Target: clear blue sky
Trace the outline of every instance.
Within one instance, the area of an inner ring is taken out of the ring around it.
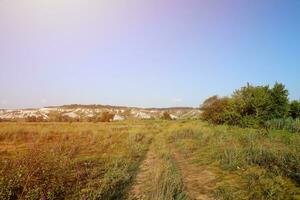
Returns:
[[[104,104],[155,107],[176,106],[197,106],[207,97],[215,94],[230,95],[233,91],[249,82],[255,84],[272,84],[276,81],[283,82],[289,90],[291,99],[300,99],[300,0],[294,0],[149,0],[4,0],[0,0],[0,108],[36,107],[74,103],[91,104]]]

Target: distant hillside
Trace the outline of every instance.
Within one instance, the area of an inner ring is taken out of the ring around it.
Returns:
[[[194,119],[199,117],[201,111],[199,109],[188,107],[181,107],[159,108],[141,108],[135,107],[117,106],[94,104],[95,105],[90,105],[70,104],[72,105],[55,106],[51,106],[43,108],[37,109],[20,109],[0,110],[0,121],[93,121],[93,122],[110,120],[108,121],[120,121],[128,119],[141,119],[145,120],[150,119],[161,119],[165,113],[169,114],[171,119],[175,120],[178,119]]]
[[[114,106],[110,105],[94,104],[87,105],[79,104],[70,104],[70,105],[54,106],[50,106],[45,108],[56,108],[73,109],[79,108],[96,109],[106,108],[117,109],[123,109],[121,108],[126,109],[130,107],[122,106]],[[134,108],[133,106],[132,108]]]
[[[71,105],[54,106],[50,106],[45,108],[59,108],[72,109],[81,108],[98,109],[102,108],[119,109],[136,109],[153,110],[192,110],[196,108],[191,107],[175,107],[157,108],[154,107],[148,108],[135,107],[121,106],[106,105],[98,104],[92,104],[88,105],[80,104],[69,104]]]

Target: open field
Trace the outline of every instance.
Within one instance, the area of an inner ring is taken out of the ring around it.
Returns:
[[[300,13],[300,0],[180,0],[10,0],[0,0],[0,200],[300,200]]]
[[[268,133],[257,129],[245,129],[226,126],[214,126],[197,120],[164,121],[162,120],[128,121],[106,123],[0,123],[0,199],[137,199],[153,200],[216,199],[300,199],[300,135],[283,131],[272,131]]]

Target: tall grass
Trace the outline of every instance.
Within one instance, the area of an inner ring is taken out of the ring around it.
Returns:
[[[173,161],[169,147],[166,144],[164,138],[157,138],[157,142],[155,146],[157,146],[156,151],[157,155],[159,156],[160,162],[156,163],[153,167],[153,174],[150,185],[152,185],[148,189],[148,193],[146,196],[148,200],[183,200],[187,199],[183,190],[183,185],[180,173],[177,169],[177,167]]]
[[[212,126],[198,121],[200,125],[196,125],[191,123],[176,128],[169,137],[171,142],[175,144],[178,149],[189,157],[194,159],[198,163],[210,166],[218,176],[219,181],[215,190],[215,199],[291,199],[298,198],[300,193],[300,155],[299,151],[300,143],[300,136],[287,132],[272,131],[267,135],[255,129],[246,129],[223,126]]]
[[[187,198],[184,192],[183,185],[180,172],[178,171],[177,167],[174,162],[171,155],[172,153],[169,146],[167,145],[166,136],[166,130],[164,130],[157,135],[150,148],[148,157],[146,159],[147,165],[147,169],[142,170],[146,170],[144,175],[144,179],[142,190],[138,197],[132,199],[153,200],[186,200]]]
[[[297,133],[300,133],[300,121],[299,117],[298,119],[287,118],[285,119],[273,119],[267,122],[267,127],[268,125],[271,129],[278,130],[284,130]]]
[[[25,123],[5,123],[0,125],[0,199],[110,199],[122,199],[126,197],[127,189],[135,174],[139,164],[147,149],[156,130],[154,126],[145,122],[133,124],[115,123],[110,124],[78,123],[58,123],[60,124],[52,123],[47,124],[37,123],[33,123],[29,124]]]

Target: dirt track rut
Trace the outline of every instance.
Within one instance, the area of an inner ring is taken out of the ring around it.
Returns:
[[[181,154],[175,151],[174,150],[173,155],[173,156],[178,168],[181,172],[184,185],[186,191],[185,191],[188,196],[191,200],[209,200],[213,199],[212,195],[212,191],[214,187],[215,183],[215,175],[204,166],[202,166],[195,164],[191,164],[187,158],[186,158]]]

